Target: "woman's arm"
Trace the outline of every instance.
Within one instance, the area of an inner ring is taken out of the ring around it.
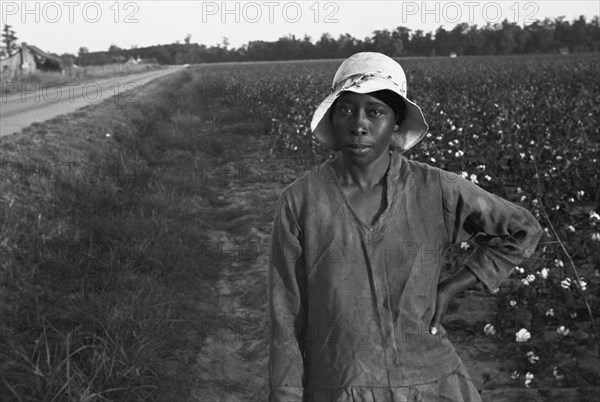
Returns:
[[[445,224],[449,239],[452,244],[470,240],[474,245],[473,250],[464,266],[453,277],[438,286],[438,301],[431,325],[432,329],[438,326],[452,298],[479,281],[490,291],[496,291],[500,284],[522,260],[532,255],[543,232],[540,225],[530,212],[523,208],[486,191],[455,174],[445,172],[440,176]]]
[[[435,312],[431,322],[430,331],[434,336],[437,332],[437,329],[442,320],[451,301],[455,296],[472,287],[478,282],[477,278],[468,268],[462,268],[451,277],[441,283],[438,287]]]
[[[272,236],[269,270],[269,303],[271,326],[269,369],[269,402],[275,402],[284,401],[289,402],[302,401],[303,397],[304,359],[304,349],[306,306],[306,292],[305,269],[303,249],[300,240],[300,230],[283,194],[278,201]]]

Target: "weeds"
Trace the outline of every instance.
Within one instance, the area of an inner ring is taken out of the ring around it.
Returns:
[[[201,318],[211,316],[211,293],[202,282],[215,277],[214,264],[203,259],[197,244],[203,242],[203,228],[188,217],[206,214],[195,201],[198,194],[206,194],[211,190],[195,185],[193,176],[182,175],[199,144],[191,133],[198,118],[185,110],[195,106],[193,77],[182,71],[148,91],[142,103],[119,108],[107,101],[85,114],[76,112],[67,132],[61,120],[44,123],[45,131],[55,134],[51,142],[34,133],[2,139],[2,186],[0,236],[1,267],[0,272],[0,318],[3,324],[0,347],[0,399],[8,401],[147,401],[176,398],[186,392],[176,386],[182,381],[166,370],[165,359],[172,358],[166,351],[182,343],[181,337],[201,324]],[[193,311],[186,307],[189,291],[208,300],[204,311]],[[181,99],[168,95],[157,101],[153,91],[185,94]],[[171,159],[175,150],[188,158]],[[191,349],[202,347],[198,341]]]

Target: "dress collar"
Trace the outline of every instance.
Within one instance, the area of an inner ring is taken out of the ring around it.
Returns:
[[[328,188],[328,193],[337,204],[344,204],[344,214],[350,223],[354,223],[365,231],[371,233],[381,231],[385,224],[386,220],[392,213],[396,206],[394,201],[397,188],[399,182],[398,178],[401,172],[401,168],[403,164],[403,158],[397,150],[390,150],[390,163],[385,175],[386,179],[386,198],[387,204],[385,209],[379,216],[372,226],[360,220],[353,210],[349,201],[338,179],[333,165],[339,156],[326,162],[322,173],[323,183]]]

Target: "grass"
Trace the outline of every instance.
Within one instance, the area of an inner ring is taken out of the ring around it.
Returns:
[[[205,103],[198,98],[197,76],[184,71],[144,88],[136,105],[120,105],[109,102],[30,127],[18,135],[1,138],[2,186],[0,236],[2,263],[0,270],[0,318],[3,324],[0,334],[0,400],[7,401],[123,401],[186,400],[190,385],[189,362],[201,348],[203,323],[220,321],[218,301],[211,284],[218,278],[223,262],[198,246],[207,240],[206,231],[217,219],[237,218],[239,210],[229,216],[214,216],[212,206],[222,182],[199,182],[197,168],[223,151],[214,135],[215,125],[204,124]]]

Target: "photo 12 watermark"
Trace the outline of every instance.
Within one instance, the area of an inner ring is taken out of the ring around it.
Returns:
[[[95,104],[110,98],[113,102],[121,104],[131,104],[137,102],[136,95],[138,91],[138,85],[134,82],[122,82],[114,80],[107,80],[100,82],[49,82],[45,83],[33,82],[23,82],[3,81],[1,85],[1,103],[5,104],[9,102],[26,103],[76,103]]]
[[[449,1],[403,1],[399,3],[401,11],[398,21],[404,24],[412,22],[429,23],[434,22],[438,24],[448,23],[450,24],[463,23],[476,24],[482,22],[495,24],[506,20],[510,23],[530,24],[536,21],[540,6],[537,2],[499,1],[465,1],[461,2]]]
[[[242,1],[228,2],[218,2],[202,1],[201,22],[205,23],[218,21],[222,23],[274,23],[284,22],[293,24],[298,23],[310,22],[319,23],[338,23],[339,4],[335,2],[280,2],[276,1],[256,2],[246,2]]]
[[[6,161],[0,162],[0,183],[12,181],[17,181],[22,183],[43,182],[56,183],[54,182],[88,183],[92,184],[101,182],[107,180],[112,180],[121,184],[134,184],[138,182],[140,174],[141,167],[139,163],[134,161],[128,162],[124,161],[116,163],[113,161],[108,161],[97,163],[87,163],[79,161],[65,161],[47,164],[33,163],[25,163]]]
[[[130,24],[139,22],[138,15],[140,8],[138,2],[122,2],[118,1],[108,2],[94,2],[64,1],[60,2],[50,1],[3,1],[0,6],[2,24],[19,22],[24,23],[70,23],[83,22],[92,24],[109,22]]]

